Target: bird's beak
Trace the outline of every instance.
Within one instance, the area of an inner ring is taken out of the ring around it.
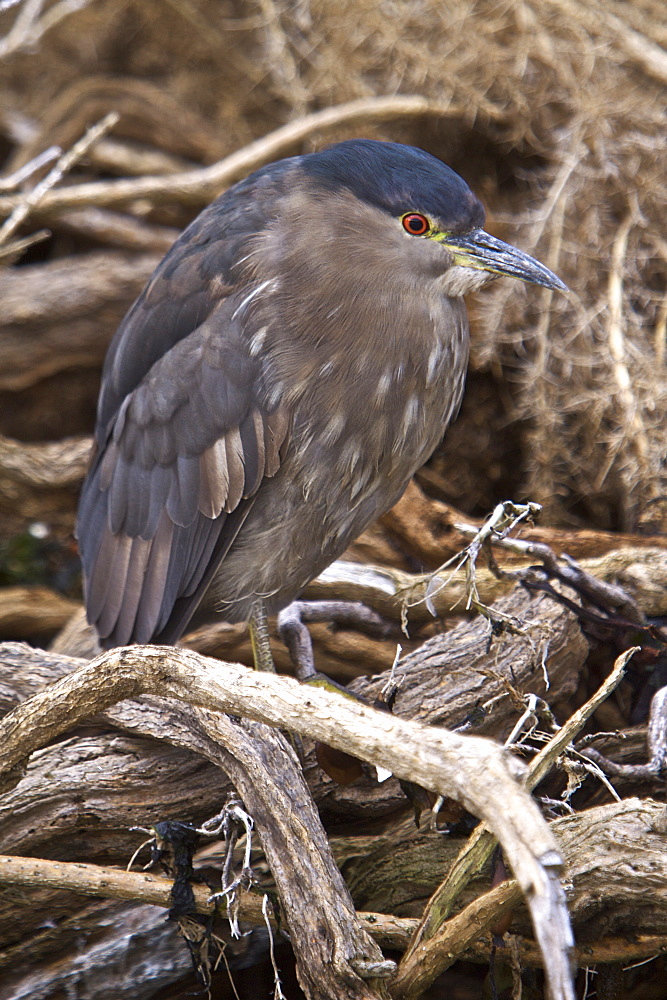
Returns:
[[[566,285],[549,269],[524,252],[500,240],[480,228],[464,234],[448,234],[440,241],[453,254],[456,264],[516,278],[525,281],[564,291],[568,290]]]

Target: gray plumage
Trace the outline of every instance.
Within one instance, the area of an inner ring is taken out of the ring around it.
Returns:
[[[198,217],[175,244],[118,330],[105,361],[93,459],[81,496],[78,525],[88,615],[106,646],[140,642],[175,642],[190,623],[220,615],[229,622],[245,620],[259,596],[273,612],[285,606],[373,520],[399,498],[413,473],[433,452],[460,403],[468,354],[468,324],[462,294],[501,272],[559,288],[558,279],[532,259],[482,233],[482,206],[459,177],[427,153],[391,144],[358,140],[268,166],[229,190]],[[421,213],[432,226],[427,238],[410,232],[405,213]]]

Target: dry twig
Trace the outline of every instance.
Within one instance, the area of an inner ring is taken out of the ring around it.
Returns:
[[[87,153],[90,148],[112,129],[119,119],[117,112],[110,112],[100,122],[88,129],[85,135],[69,150],[61,155],[48,174],[27,193],[15,196],[15,204],[10,216],[5,221],[0,229],[0,244],[7,242],[9,238],[34,210],[45,200],[52,189],[73,166]]]
[[[278,129],[211,166],[172,175],[103,182],[91,182],[53,190],[40,199],[41,213],[50,213],[67,208],[79,208],[91,205],[97,208],[123,204],[139,198],[148,198],[157,203],[176,198],[184,204],[201,204],[211,200],[233,183],[264,164],[287,154],[314,134],[347,125],[351,127],[364,123],[378,123],[402,118],[445,117],[459,113],[460,109],[417,96],[397,95],[392,96],[360,99],[310,114]],[[20,203],[20,197],[0,196],[0,215],[14,211]]]
[[[445,880],[429,900],[414,938],[399,967],[396,982],[397,994],[409,1000],[417,996],[457,957],[451,945],[454,939],[467,946],[469,931],[461,935],[458,922],[451,933],[443,925],[456,900],[471,877],[482,869],[496,847],[496,838],[481,825],[473,833],[450,869]],[[595,710],[609,695],[622,679],[627,662],[636,650],[632,648],[618,658],[609,677],[594,696],[561,727],[530,765],[526,779],[526,787],[532,790],[546,774],[558,756],[571,742]],[[504,901],[496,916],[501,916],[512,904],[503,893],[498,893],[498,898]],[[484,902],[479,904],[486,914],[484,926],[490,926],[494,921],[493,913],[486,911]],[[515,890],[505,890],[516,903]],[[462,926],[469,928],[467,918]],[[474,915],[472,923],[478,918]]]

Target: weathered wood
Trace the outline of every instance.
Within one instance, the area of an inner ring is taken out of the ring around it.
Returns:
[[[548,687],[550,701],[567,698],[576,688],[588,647],[573,614],[546,596],[532,598],[520,588],[495,604],[498,611],[535,626],[524,635],[506,634],[492,639],[488,621],[480,617],[432,638],[400,661],[394,674],[398,682],[404,674],[406,681],[399,689],[393,711],[402,717],[419,719],[429,725],[460,725],[474,709],[482,709],[486,717],[479,731],[497,737],[503,734],[518,708],[512,690],[545,695]],[[372,703],[379,695],[387,677],[380,676],[352,681],[351,689]]]
[[[286,783],[284,767],[265,770],[262,788],[249,778],[247,766],[240,774],[235,770],[241,751],[228,731],[234,724],[223,716],[201,713],[201,708],[240,712],[301,732],[374,763],[390,768],[394,773],[454,797],[481,814],[498,835],[538,921],[549,921],[551,958],[548,970],[554,997],[571,997],[566,970],[567,923],[562,924],[560,894],[552,875],[559,856],[533,804],[513,781],[498,749],[476,737],[462,737],[431,728],[413,731],[414,723],[406,723],[321,689],[298,685],[290,679],[252,673],[228,664],[201,671],[200,661],[194,654],[151,647],[140,647],[110,652],[77,670],[19,707],[3,722],[2,765],[8,777],[26,753],[52,738],[66,726],[122,699],[146,692],[177,696],[180,702],[192,700],[196,717],[209,738],[213,728],[217,743],[231,744],[233,757],[225,767],[262,830],[265,850],[286,908],[293,893],[294,872],[284,868],[285,885],[274,867],[284,864],[285,843],[275,857],[266,841],[277,834],[273,824],[259,820],[268,774],[280,774],[281,789]],[[322,874],[321,867],[309,859],[308,870]],[[192,742],[191,723],[185,726],[189,746]],[[301,933],[304,927],[290,924],[293,934]],[[515,795],[522,804],[507,808]],[[301,963],[301,980],[306,982],[306,973]],[[340,923],[333,917],[332,926],[340,929]],[[293,916],[300,911],[295,902]]]
[[[566,698],[577,683],[588,649],[573,615],[547,596],[533,598],[517,589],[498,604],[499,611],[519,621],[522,634],[502,636],[493,640],[493,667],[489,665],[489,633],[487,621],[467,622],[443,636],[437,636],[405,657],[396,670],[395,681],[403,675],[410,681],[400,690],[394,708],[396,714],[423,718],[430,724],[460,722],[479,705],[484,688],[483,703],[490,711],[485,724],[486,732],[505,732],[519,707],[517,692],[529,690],[546,695],[548,677],[551,698]],[[330,929],[328,941],[342,943],[330,946],[349,957],[327,981],[327,989],[353,989],[349,996],[366,996],[363,980],[351,982],[358,957],[364,970],[380,959],[359,949],[359,926],[344,900],[332,867],[326,873],[309,859],[307,872],[317,872],[316,882],[327,886],[323,910]],[[667,559],[665,550],[641,549],[631,554],[604,556],[596,568],[600,576],[616,580],[624,573],[643,598],[646,581],[650,581],[648,603],[661,600],[658,582]],[[426,584],[396,570],[378,569],[369,574],[366,568],[348,564],[342,579],[358,589],[360,579],[380,606],[391,607],[396,618],[402,602],[396,598],[411,589],[410,604],[423,595]],[[223,767],[247,802],[252,801],[256,817],[263,828],[271,867],[279,865],[284,856],[284,842],[264,798],[257,792],[259,772],[252,779],[252,762],[239,770],[237,747]],[[198,751],[220,764],[220,750],[202,750],[202,744],[215,744],[208,719],[198,737],[193,732],[193,722],[199,710],[195,708],[184,722],[181,711],[171,712],[168,724],[159,722],[148,725],[146,712],[154,713],[156,706],[149,706],[141,719],[130,724],[120,716],[114,721],[143,734],[149,733]],[[456,955],[473,942],[475,928],[490,925],[499,913],[493,899],[480,901],[469,915],[460,917],[444,932],[445,948],[453,954],[451,941],[458,941]],[[373,782],[368,776],[357,787],[340,796],[335,792],[336,808],[346,811],[363,801],[365,809],[397,807],[399,800],[393,780],[379,793],[366,794]],[[309,996],[319,996],[316,985],[322,977],[316,970],[331,964],[332,949],[314,954],[308,945],[298,943],[295,949],[300,959],[301,976]],[[293,881],[285,868],[277,877],[294,925],[307,897],[294,894]],[[327,811],[332,805],[332,797],[311,770],[311,786]],[[381,688],[380,679],[356,681],[355,687],[372,701]],[[558,972],[553,996],[569,996],[567,975]],[[409,986],[404,978],[396,987],[408,997],[421,991],[418,978]],[[313,589],[340,584],[335,566]],[[155,691],[155,686],[125,688],[122,680],[115,696],[120,697],[141,690]],[[544,927],[560,927],[548,910],[541,913]],[[517,902],[497,891],[501,907],[512,908]],[[393,644],[386,642],[382,652],[388,664]],[[457,693],[457,681],[466,676],[465,690]],[[54,731],[52,717],[41,738]],[[325,741],[336,744],[336,733],[330,731]],[[424,607],[417,605],[415,618],[424,617]],[[360,660],[367,663],[369,658],[356,645]],[[118,676],[106,678],[110,687],[118,683]],[[442,602],[445,595],[435,594],[432,603]],[[352,636],[351,652],[354,657],[357,637]],[[324,837],[323,858],[330,858]],[[635,571],[637,565],[650,566],[650,570]],[[445,663],[450,687],[443,681]],[[314,970],[312,982],[304,970]],[[283,845],[272,853],[271,843]],[[86,699],[91,697],[92,687],[85,691]],[[558,932],[553,950],[559,950]],[[113,721],[116,709],[106,714]],[[211,641],[204,633],[198,641]],[[174,735],[175,718],[180,734]],[[488,577],[492,587],[496,586],[495,578]],[[289,728],[297,728],[290,717]],[[95,706],[89,701],[88,710],[93,711]],[[237,645],[241,635],[233,634]],[[300,880],[310,886],[307,876]],[[315,891],[314,883],[306,895]],[[462,797],[461,785],[456,797]],[[295,864],[290,862],[292,877]],[[275,792],[268,797],[275,802]]]
[[[70,913],[61,907],[62,901],[71,899],[72,893],[49,894],[39,890],[25,891],[2,887],[0,893],[13,901],[15,914],[15,935],[0,953],[0,978],[4,1000],[58,1000],[67,994],[97,1000],[145,1000],[154,997],[156,990],[166,990],[182,979],[184,991],[193,991],[197,988],[192,971],[192,963],[185,943],[179,936],[176,924],[165,919],[164,911],[152,906],[91,901]],[[27,908],[37,909],[43,917],[35,933],[21,934]]]
[[[517,636],[505,636],[494,640],[489,648],[488,624],[480,618],[434,638],[399,663],[398,676],[406,679],[396,699],[395,714],[435,725],[455,727],[481,705],[488,704],[489,712],[476,731],[488,735],[507,735],[521,710],[516,704],[510,689],[545,694],[545,682],[539,642]],[[566,702],[576,688],[588,648],[573,615],[544,595],[531,599],[521,590],[499,604],[499,608],[520,614],[530,621],[542,621],[550,645],[545,663],[550,682],[549,697],[553,703]],[[377,816],[401,807],[405,799],[395,779],[378,785],[369,775],[346,789],[333,784],[308,756],[307,772],[312,792],[326,814]],[[14,644],[4,644],[0,658],[0,709],[9,707],[38,690],[40,686],[67,674],[77,661]],[[387,649],[387,671],[369,680],[355,680],[353,690],[373,703],[387,679],[394,649]],[[493,656],[493,669],[489,675],[488,656]]]
[[[157,647],[132,647],[110,651],[90,663],[85,663],[17,707],[1,724],[0,764],[6,777],[27,755],[78,722],[122,700],[148,694],[180,698],[202,708],[240,713],[263,722],[287,727],[390,769],[407,779],[419,781],[478,810],[501,835],[518,839],[507,847],[521,867],[521,859],[546,854],[554,848],[537,823],[529,846],[525,829],[536,815],[526,797],[518,791],[511,774],[519,765],[490,741],[407,722],[334,693],[274,675],[264,676],[236,665],[206,660],[191,652]],[[524,813],[524,830],[514,830],[514,821],[488,798],[488,775],[492,773],[507,796],[517,795]]]
[[[46,587],[35,586],[29,587],[9,587],[0,589],[0,637],[20,639],[26,636],[47,640],[67,622],[78,609],[78,603],[65,597]]]
[[[639,961],[665,951],[667,943],[665,808],[662,803],[629,799],[554,821],[552,827],[564,853],[570,876],[565,890],[579,940],[574,959],[579,967],[617,961]],[[20,997],[29,997],[37,984],[51,977],[51,990],[56,991],[61,980],[70,982],[86,972],[89,983],[110,982],[106,968],[113,954],[122,955],[121,996],[128,978],[140,988],[146,962],[156,975],[167,976],[177,968],[186,974],[190,960],[173,932],[164,940],[167,926],[157,910],[140,902],[131,905],[81,903],[75,919],[77,947],[72,938],[72,920],[62,916],[57,927],[36,932],[7,948],[7,930],[0,956],[3,981]],[[390,902],[389,892],[403,893],[403,903],[392,901],[398,910],[417,905],[452,858],[457,846],[435,831],[417,832],[407,821],[376,837],[332,838],[332,847],[359,907],[380,888],[383,902]],[[17,858],[0,860],[0,900],[11,886],[34,886],[18,907],[22,927],[26,907],[40,895],[43,907],[51,910],[57,897],[44,893],[45,885],[68,885],[101,895],[108,891],[103,882],[119,883],[118,897],[127,897],[133,882],[138,886],[134,898],[168,907],[170,881],[160,876],[108,871],[104,868]],[[477,939],[464,951],[458,951],[465,940],[456,934],[480,908],[467,906],[476,896],[489,890],[490,874],[482,874],[462,901],[458,919],[450,928],[446,947],[468,960],[488,962],[491,939],[477,928]],[[416,920],[359,911],[359,921],[381,945],[399,950],[405,949]],[[521,904],[516,904],[511,936],[523,965],[541,965],[541,959],[531,939],[524,936],[529,926]],[[258,926],[263,922],[258,896],[244,895],[241,904],[240,919]],[[210,912],[207,888],[194,886],[198,911]],[[496,893],[500,898],[513,899],[514,883],[505,883]],[[70,954],[54,968],[48,960],[53,951]],[[140,953],[130,947],[133,934],[143,941]],[[206,863],[212,851],[210,846],[202,852],[200,863]],[[496,961],[502,961],[506,950],[499,950]],[[86,995],[97,996],[91,984]],[[481,905],[489,905],[488,891]],[[85,944],[89,938],[97,948]]]
[[[177,703],[166,705],[167,714],[160,719],[159,706],[146,704],[140,707],[138,727],[202,753],[228,773],[256,823],[278,889],[306,995],[318,1000],[348,997],[352,1000],[371,1000],[382,994],[361,977],[369,978],[366,969],[382,962],[382,955],[356,921],[351,900],[329,850],[328,843],[295,756],[280,734],[259,723],[237,720]],[[84,715],[88,715],[101,691],[96,684],[87,684],[79,691],[80,697],[61,702],[65,713],[57,727],[76,722],[81,713],[74,705],[85,701]],[[116,672],[116,681],[101,682],[108,691],[121,682],[107,703],[139,691],[125,666]],[[7,750],[17,731],[8,717],[3,748]],[[43,722],[53,735],[54,714]],[[76,673],[55,684],[72,683]],[[30,700],[14,713],[30,709]],[[217,788],[220,804],[223,786]],[[9,805],[10,816],[17,811]]]
[[[471,905],[472,912],[467,918],[465,913],[459,918],[449,917],[456,902],[472,877],[491,859],[496,843],[490,832],[480,825],[474,831],[455,859],[444,880],[427,903],[418,928],[399,966],[394,983],[395,994],[405,1000],[415,1000],[451,963],[452,957],[473,940],[476,928],[496,928],[512,910],[517,901],[516,886],[502,894],[498,885],[488,895],[490,900],[482,899]],[[637,646],[618,657],[611,673],[597,692],[560,727],[530,763],[526,779],[526,787],[531,790],[541,783],[562,753],[566,751],[596,709],[618,685],[623,677],[627,663],[638,650]],[[543,939],[538,938],[544,955],[550,952]]]
[[[200,726],[199,739],[211,743],[209,757],[215,759],[229,776],[258,829],[267,861],[278,889],[281,911],[289,930],[301,986],[309,1000],[374,1000],[385,995],[385,991],[371,970],[383,964],[383,954],[358,921],[351,898],[332,856],[328,842],[295,755],[281,734],[260,723],[232,719],[227,716],[194,710],[191,721]]]
[[[121,862],[130,856],[138,839],[129,828],[148,825],[163,817],[202,821],[216,812],[231,786],[219,771],[195,752],[147,737],[109,733],[92,735],[84,731],[75,738],[66,738],[34,755],[25,776],[17,787],[0,797],[0,851],[4,853],[27,853],[66,860],[106,858]]]
[[[396,629],[391,639],[377,639],[349,629],[333,632],[324,624],[310,626],[316,651],[316,661],[320,669],[344,679],[387,668],[393,660],[397,641],[408,651],[414,651],[437,626],[424,600],[428,584],[423,578],[384,566],[370,566],[339,559],[305,589],[307,598],[362,601],[388,621],[398,623],[407,602],[408,626],[417,639],[407,639]],[[667,548],[617,549],[596,559],[584,560],[580,567],[599,580],[623,587],[645,615],[655,616],[667,613]],[[252,651],[244,627],[221,624],[199,630],[186,637],[183,644],[205,654],[252,664]],[[557,605],[548,603],[530,606],[517,590],[499,608],[509,615],[524,615],[530,621],[542,621],[546,631],[555,627],[557,641],[566,646],[571,635],[558,636],[563,626],[552,621]],[[461,618],[463,583],[459,575],[432,594],[429,599],[442,618]],[[82,633],[83,619],[79,618],[55,644],[57,650],[92,657],[97,651],[93,638]],[[484,567],[478,567],[476,580],[481,599],[489,604],[512,591],[516,583],[511,579],[500,579]],[[289,659],[273,628],[275,658],[281,670],[290,670]],[[477,628],[488,631],[488,625],[480,621]],[[559,692],[557,687],[550,692],[552,698]],[[436,649],[441,638],[433,638]],[[562,619],[570,622],[574,629],[574,619]]]
[[[630,798],[554,820],[550,825],[564,854],[568,875],[566,895],[584,965],[591,958],[584,955],[586,946],[594,947],[608,935],[634,939],[636,935],[667,935],[667,811],[663,802]],[[359,908],[393,912],[404,916],[415,912],[453,861],[461,843],[429,830],[416,831],[407,818],[390,830],[373,838],[353,837],[332,839],[333,849]],[[489,865],[466,890],[454,911],[458,914],[472,900],[492,886]],[[529,934],[528,916],[520,904],[515,916],[512,933]],[[643,954],[650,955],[653,944],[646,944]],[[614,961],[608,953],[605,961]]]
[[[66,438],[60,441],[35,444],[19,442],[0,434],[0,511],[4,521],[27,526],[32,521],[43,521],[65,532],[72,532],[80,482],[87,467],[90,451],[90,440],[85,438]],[[38,633],[41,628],[36,624]]]
[[[406,610],[408,626],[433,619],[426,602],[426,594],[438,616],[444,619],[465,615],[465,589],[463,573],[454,574],[451,568],[443,570],[437,587],[430,586],[431,576],[410,574],[388,566],[372,566],[338,560],[307,586],[304,592],[306,597],[320,600],[333,598],[362,601],[389,620],[398,620],[402,610]],[[667,546],[653,545],[637,548],[613,549],[601,556],[582,560],[580,568],[598,579],[624,587],[646,616],[657,616],[667,613]],[[484,565],[477,565],[476,570],[476,583],[481,601],[489,606],[515,588],[515,579],[499,577]],[[534,564],[536,560],[524,554],[521,558],[509,556],[508,569]],[[498,562],[504,568],[506,555],[504,551],[498,554]],[[469,537],[461,548],[468,546]]]

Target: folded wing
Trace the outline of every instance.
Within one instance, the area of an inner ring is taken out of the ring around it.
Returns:
[[[264,362],[250,355],[244,314],[238,319],[238,293],[220,300],[199,325],[159,356],[106,422],[98,426],[96,451],[80,499],[78,533],[83,565],[88,618],[106,646],[154,641],[173,642],[182,633],[222,559],[244,523],[263,478],[276,474],[288,429],[288,414],[280,405],[271,409],[263,402]],[[144,308],[144,323],[140,311],[129,314],[134,328],[127,333],[136,355],[137,337],[153,335],[150,309]],[[122,340],[108,362],[126,383],[130,380],[122,370]],[[109,408],[108,395],[102,398],[101,411]]]

